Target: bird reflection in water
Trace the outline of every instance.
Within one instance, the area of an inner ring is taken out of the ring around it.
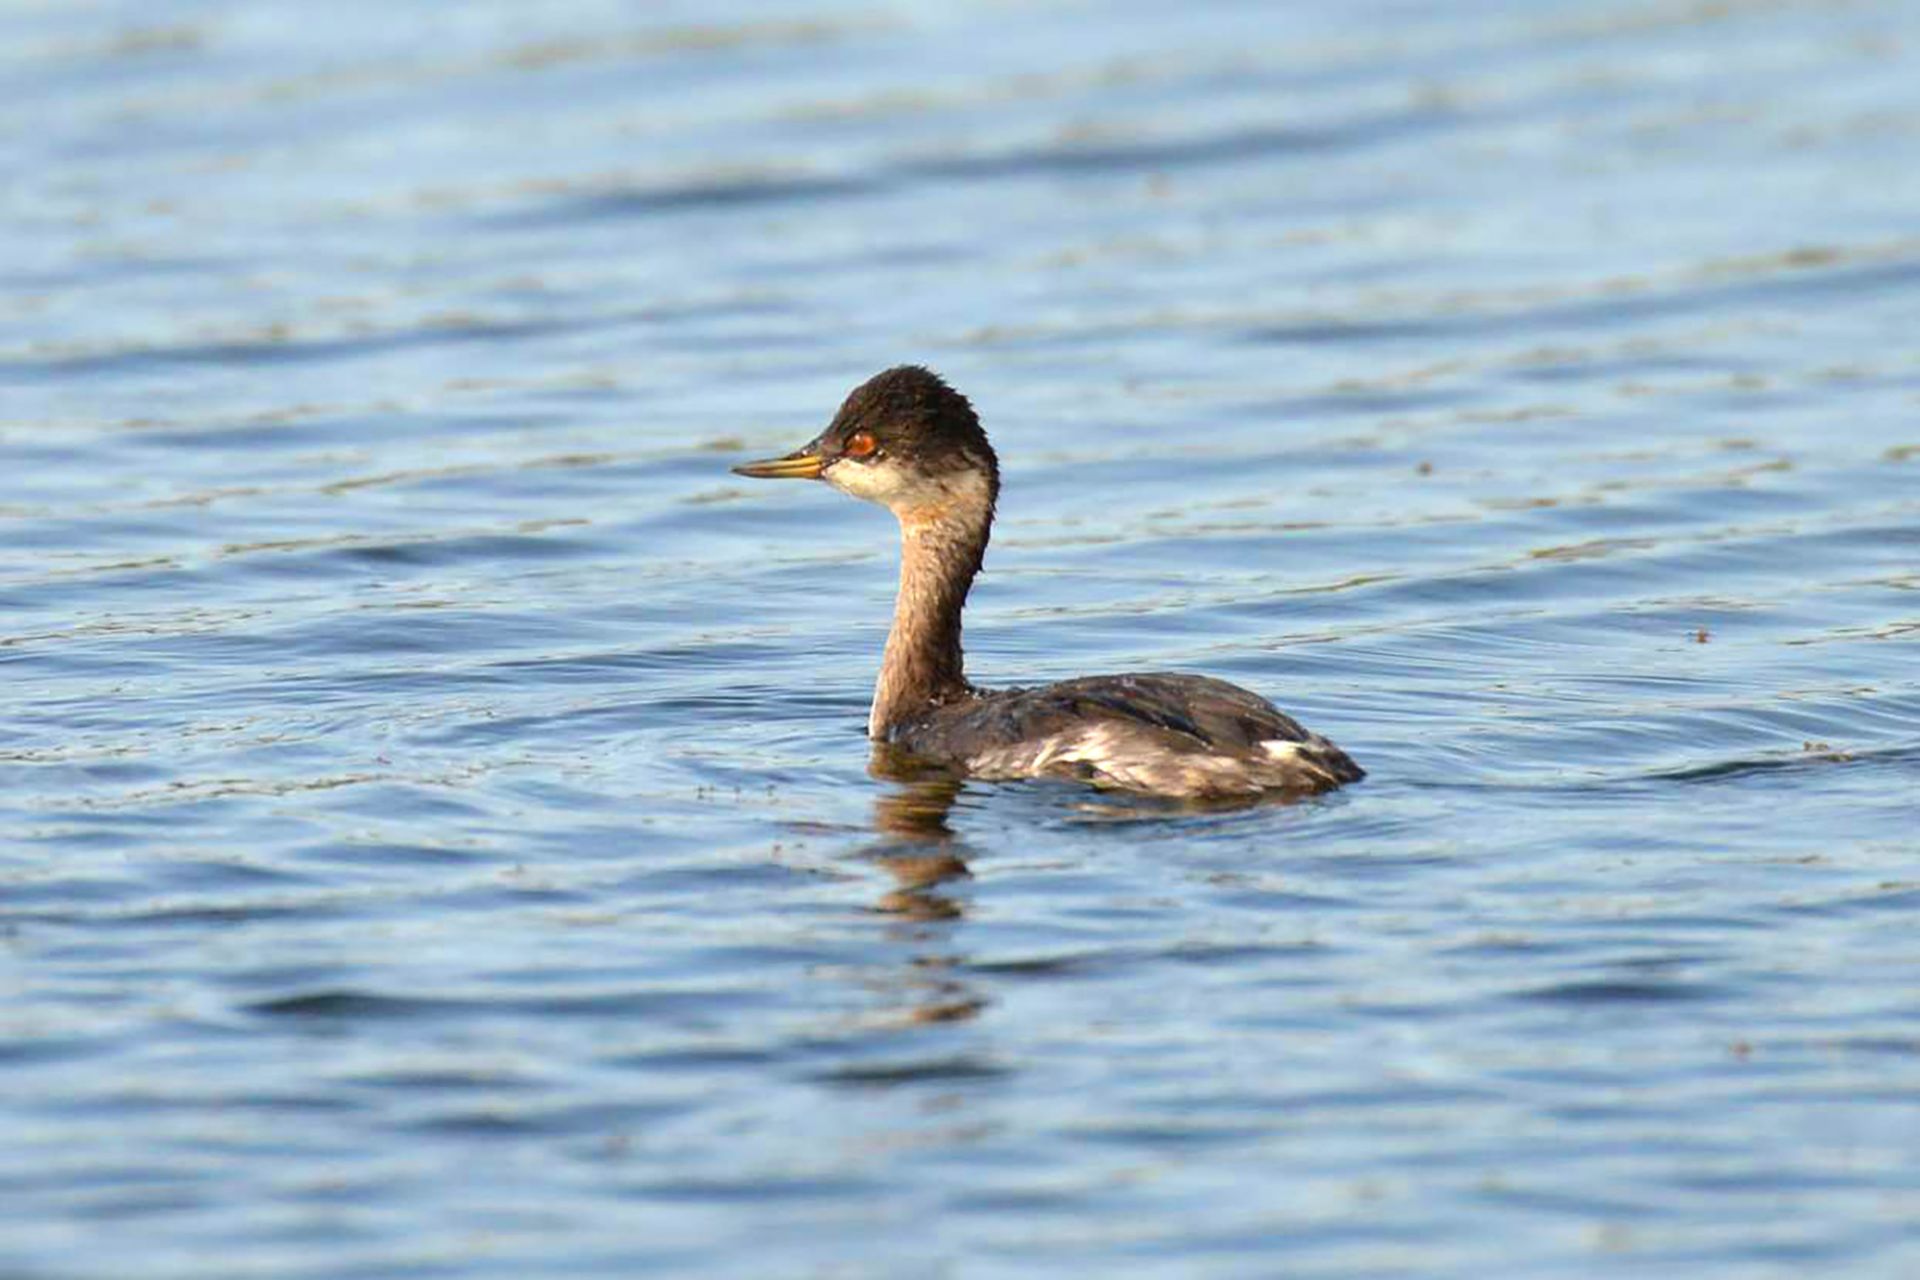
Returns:
[[[877,909],[919,926],[956,921],[964,916],[963,902],[942,888],[972,876],[962,854],[964,845],[948,824],[948,816],[964,784],[954,776],[928,771],[925,765],[888,744],[876,744],[869,766],[871,776],[891,784],[875,796],[874,824],[880,837],[866,853],[892,877],[896,886],[878,900]],[[910,982],[912,1000],[904,1020],[918,1024],[959,1021],[974,1017],[987,1003],[954,976],[959,960],[950,954],[929,953],[914,957]],[[916,940],[946,940],[944,929],[931,934],[916,932]]]
[[[947,820],[963,784],[958,778],[930,770],[906,753],[885,743],[875,745],[868,772],[877,779],[895,784],[875,797],[874,824],[881,837],[868,852],[896,881],[898,887],[879,902],[882,910],[924,920],[952,919],[963,915],[962,905],[939,887],[971,876],[961,853],[962,846]]]

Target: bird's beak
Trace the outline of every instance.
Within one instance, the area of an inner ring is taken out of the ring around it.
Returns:
[[[785,456],[746,463],[731,468],[735,474],[755,478],[786,478],[817,479],[822,476],[827,461],[819,450],[819,442],[815,441]]]

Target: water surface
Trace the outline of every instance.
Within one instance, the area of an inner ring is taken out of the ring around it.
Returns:
[[[1920,1268],[1920,841],[1920,7],[1909,3],[899,7],[511,5],[134,4],[9,6],[0,255],[0,938],[0,1268],[31,1277],[706,1275],[1910,1275]],[[972,674],[987,684],[1156,667],[1213,673],[1264,691],[1366,764],[1368,782],[1320,802],[1226,812],[1160,811],[1057,785],[911,784],[869,776],[863,717],[894,585],[891,521],[818,486],[751,485],[726,467],[806,440],[862,377],[907,359],[940,368],[979,405],[1007,468],[1001,522],[968,618]]]

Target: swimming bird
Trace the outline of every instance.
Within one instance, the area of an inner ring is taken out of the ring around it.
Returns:
[[[819,479],[844,493],[888,507],[899,523],[902,549],[897,600],[871,707],[868,736],[936,766],[987,780],[1044,777],[1078,779],[1100,787],[1194,799],[1316,794],[1365,776],[1345,753],[1249,690],[1210,677],[1155,672],[1078,678],[1036,688],[978,689],[965,678],[961,639],[963,607],[989,541],[1000,485],[998,461],[970,401],[925,367],[902,366],[879,373],[852,391],[823,433],[793,453],[732,468],[742,477]]]

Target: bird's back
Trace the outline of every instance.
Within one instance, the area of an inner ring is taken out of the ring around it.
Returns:
[[[1135,791],[1190,797],[1250,796],[1268,792],[1303,794],[1325,791],[1365,776],[1345,753],[1252,692],[1217,679],[1181,674],[1152,673],[1078,678],[1043,687],[990,692],[936,709],[892,732],[891,740],[914,754],[982,778],[1063,777]]]

